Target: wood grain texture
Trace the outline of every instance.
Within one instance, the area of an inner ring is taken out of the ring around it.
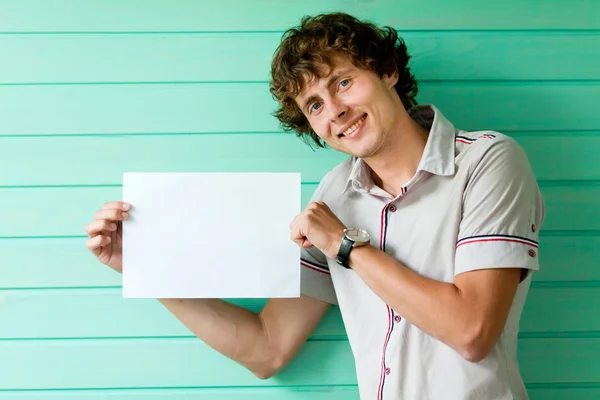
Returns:
[[[131,339],[80,340],[44,340],[0,341],[0,358],[12,366],[0,376],[0,389],[118,388],[153,387],[241,387],[256,386],[351,385],[356,384],[354,363],[348,341],[308,341],[298,355],[286,369],[274,377],[267,380],[259,380],[247,370],[193,338],[147,339]],[[530,383],[584,383],[593,381],[600,371],[600,365],[596,362],[600,355],[600,338],[536,339],[519,339],[519,352],[520,366],[525,382]],[[60,359],[60,368],[55,367]]]
[[[283,3],[273,0],[259,0],[250,2],[243,0],[227,0],[212,4],[204,1],[196,2],[192,0],[156,0],[150,8],[144,0],[95,0],[82,3],[76,0],[56,0],[51,3],[40,0],[1,0],[0,5],[0,32],[119,32],[178,31],[251,31],[282,30],[297,25],[302,16],[340,10],[369,20],[407,30],[436,30],[457,29],[461,30],[562,29],[598,29],[600,25],[596,17],[600,12],[600,7],[597,2],[580,0],[575,3],[567,0],[555,0],[523,4],[518,0],[512,0],[501,3],[486,3],[475,0],[460,0],[451,2],[440,0],[424,2],[417,0],[407,0],[400,3],[394,0],[360,1],[335,0],[324,2],[319,0],[291,1]]]
[[[86,237],[66,238],[57,237],[49,238],[0,239],[0,252],[3,256],[0,266],[1,288],[5,289],[18,288],[54,288],[83,287],[92,288],[121,285],[121,277],[108,268],[98,263],[85,246]],[[534,282],[559,285],[563,282],[592,282],[600,281],[600,236],[565,236],[568,232],[561,236],[542,236],[540,243],[540,270],[534,276]]]
[[[276,105],[267,90],[270,58],[284,30],[298,23],[302,15],[339,10],[397,28],[411,50],[413,71],[421,82],[418,101],[434,103],[459,129],[495,129],[515,137],[526,151],[542,187],[548,213],[540,238],[540,265],[522,316],[519,354],[522,372],[532,400],[600,399],[600,303],[600,166],[597,160],[600,153],[600,3],[586,0],[480,2],[475,0],[275,1],[224,0],[219,2],[185,0],[88,0],[0,0],[0,219],[0,398],[4,400],[87,399],[139,400],[236,399],[334,400],[358,398],[353,360],[337,308],[332,309],[289,368],[281,375],[264,382],[196,339],[154,300],[125,300],[120,297],[120,276],[95,261],[85,247],[84,225],[103,201],[120,198],[123,171],[302,171],[304,205],[324,174],[346,157],[330,151],[313,151],[290,134],[284,134],[271,114]],[[259,311],[261,300],[240,300],[240,305]]]
[[[266,81],[270,79],[270,66],[271,58],[279,43],[281,33],[255,33],[146,34],[48,35],[0,35],[0,53],[12,62],[0,64],[0,84],[28,84],[141,82],[238,81]],[[549,31],[539,32],[488,32],[480,31],[432,32],[428,31],[406,32],[398,32],[407,44],[411,58],[412,71],[419,81],[430,80],[538,80],[600,79],[600,50],[596,44],[600,41],[598,32]],[[560,62],[555,61],[560,53]]]
[[[184,388],[169,389],[105,390],[76,390],[36,391],[8,391],[0,392],[3,400],[44,400],[48,399],[57,400],[98,400],[102,399],[115,400],[211,400],[215,399],[224,400],[278,400],[282,399],[297,400],[360,400],[356,384],[351,386],[299,387],[232,388],[196,388],[192,389]]]
[[[0,189],[0,220],[4,222],[0,226],[0,237],[73,236],[85,235],[85,225],[93,220],[94,214],[105,202],[122,199],[121,187],[34,187],[32,188],[8,188]],[[600,214],[600,204],[597,200],[600,195],[600,185],[578,184],[580,185],[542,185],[541,189],[546,205],[546,218],[542,227],[542,231],[560,230],[575,231],[600,230],[600,220],[592,217]],[[307,205],[317,185],[316,183],[306,183],[301,186],[302,207]],[[260,187],[255,192],[247,195],[260,195]],[[135,212],[133,207],[131,213]]]
[[[303,182],[319,182],[326,173],[349,157],[330,149],[316,149],[291,133],[256,133],[252,134],[153,135],[130,135],[14,137],[0,137],[0,186],[79,185],[121,185],[123,172],[139,171],[174,172],[244,172],[301,172]],[[526,152],[538,180],[600,180],[597,156],[600,152],[600,130],[595,134],[571,135],[567,132],[548,132],[510,133]]]
[[[123,299],[119,288],[111,289],[91,289],[24,290],[1,290],[0,321],[0,339],[74,338],[131,337],[189,337],[194,335],[155,299]],[[589,331],[600,332],[600,319],[595,316],[600,305],[600,287],[532,287],[522,316],[520,332],[525,338],[552,336],[557,337],[582,335]],[[310,340],[330,340],[345,339],[346,333],[338,308],[333,307],[312,335]],[[265,299],[237,299],[231,302],[258,313],[265,303]]]
[[[176,133],[276,132],[281,128],[271,113],[277,108],[266,83],[231,83],[144,84],[128,85],[117,84],[97,85],[19,86],[0,86],[0,108],[3,114],[0,135],[40,135]],[[458,128],[472,130],[494,129],[499,131],[588,130],[600,130],[600,84],[595,81],[586,84],[578,82],[541,82],[519,83],[487,82],[460,82],[427,82],[420,85],[419,103],[434,103]]]

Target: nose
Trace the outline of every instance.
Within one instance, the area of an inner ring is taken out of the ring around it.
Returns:
[[[342,102],[332,98],[330,101],[329,110],[330,108],[331,117],[331,121],[333,122],[343,117],[347,114],[348,110],[348,106]]]

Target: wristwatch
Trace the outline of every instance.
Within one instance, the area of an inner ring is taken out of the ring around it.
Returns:
[[[337,263],[345,268],[350,269],[349,263],[349,259],[350,253],[353,248],[367,245],[370,241],[370,237],[369,233],[364,230],[357,228],[351,228],[349,229],[345,229],[341,244],[337,256]]]

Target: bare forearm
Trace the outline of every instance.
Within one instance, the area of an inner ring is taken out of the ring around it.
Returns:
[[[469,296],[452,283],[438,281],[422,276],[406,267],[387,254],[371,246],[354,249],[351,255],[351,266],[378,296],[409,322],[428,334],[447,344],[468,359],[478,358],[473,353],[480,353],[488,348],[498,330],[497,325],[485,325],[485,318],[475,296]]]
[[[275,355],[276,353],[270,344],[267,332],[259,315],[242,307],[217,299],[158,299],[168,309],[187,327],[200,339],[219,352],[244,366],[260,377],[264,378],[274,374]]]

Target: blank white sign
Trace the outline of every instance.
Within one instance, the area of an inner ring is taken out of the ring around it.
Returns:
[[[123,201],[132,204],[129,220],[123,222],[123,298],[271,298],[300,296],[300,248],[291,240],[289,227],[293,219],[301,210],[301,182],[299,173],[123,173]]]

